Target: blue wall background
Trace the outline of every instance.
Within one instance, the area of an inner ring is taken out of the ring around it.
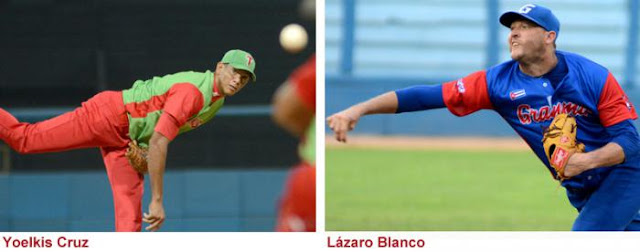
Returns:
[[[239,169],[195,170],[168,171],[165,176],[165,211],[168,217],[160,231],[273,231],[275,225],[276,208],[286,175],[286,169],[259,169],[243,170]],[[22,174],[0,175],[0,231],[114,231],[114,215],[111,192],[106,172],[94,172],[68,172],[52,174]],[[149,193],[145,193],[142,210],[148,209]],[[145,185],[145,192],[149,191],[148,176]]]

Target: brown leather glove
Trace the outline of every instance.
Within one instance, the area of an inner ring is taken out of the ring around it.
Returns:
[[[569,178],[564,175],[564,170],[568,160],[575,152],[583,153],[586,150],[584,144],[577,142],[576,136],[577,132],[577,124],[574,117],[564,113],[563,113],[555,116],[555,117],[548,128],[544,130],[542,142],[543,142],[544,150],[550,164],[555,170],[557,175],[555,179],[564,180]]]
[[[135,170],[141,174],[146,174],[148,170],[147,162],[148,154],[148,148],[143,147],[139,146],[135,140],[130,142],[125,155],[131,165]]]

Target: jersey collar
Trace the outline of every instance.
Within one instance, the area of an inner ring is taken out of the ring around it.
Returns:
[[[222,95],[220,93],[219,91],[215,76],[215,75],[214,73],[213,84],[213,95],[214,97],[218,97]]]

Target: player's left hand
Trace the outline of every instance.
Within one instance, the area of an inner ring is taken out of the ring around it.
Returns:
[[[165,214],[162,202],[154,201],[152,200],[149,206],[149,213],[144,213],[143,217],[143,221],[150,224],[149,226],[145,228],[146,230],[150,231],[154,231],[158,230],[161,226],[165,219]]]
[[[574,153],[568,160],[564,170],[564,176],[569,177],[574,177],[591,168],[592,163],[589,159],[589,154],[587,153]]]

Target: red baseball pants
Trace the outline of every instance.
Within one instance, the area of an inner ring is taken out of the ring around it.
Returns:
[[[283,232],[315,232],[316,220],[315,222],[316,215],[315,174],[316,168],[307,163],[302,162],[291,170],[287,179],[282,197],[280,203],[276,226],[276,231]]]
[[[82,148],[99,147],[101,151],[112,190],[114,203],[116,231],[141,231],[142,210],[141,205],[143,190],[144,177],[133,169],[125,156],[126,149],[129,141],[128,132],[128,119],[124,106],[121,92],[111,91],[106,91],[98,94],[88,100],[75,110],[47,120],[33,124],[20,122],[7,111],[0,109],[0,138],[14,150],[22,154],[32,153],[57,152]]]

